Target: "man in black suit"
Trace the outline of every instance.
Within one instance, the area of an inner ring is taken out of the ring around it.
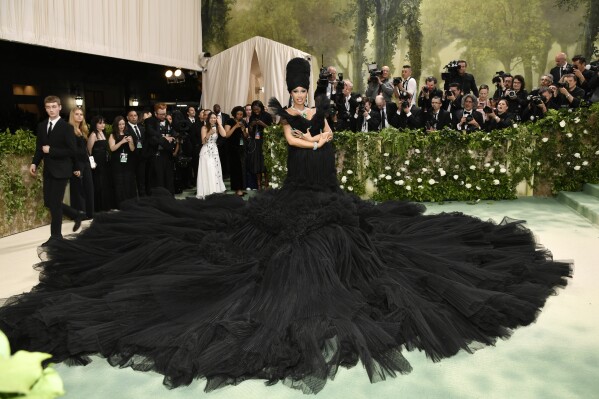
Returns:
[[[217,145],[219,152],[219,156],[221,163],[221,167],[223,175],[223,178],[228,178],[229,176],[228,160],[226,148],[226,139],[219,135],[217,139]],[[216,114],[219,124],[224,127],[230,119],[229,115],[221,112],[221,108],[219,104],[214,104],[213,108],[213,112]]]
[[[451,117],[449,112],[441,108],[442,100],[440,96],[436,96],[431,99],[431,111],[427,113],[426,126],[426,130],[429,131],[441,130],[445,127],[451,127]]]
[[[375,97],[376,108],[372,111],[375,113],[379,113],[378,118],[380,122],[377,130],[381,130],[388,127],[393,127],[398,128],[397,121],[397,113],[398,109],[396,104],[392,102],[387,103],[382,94]]]
[[[461,109],[462,96],[461,85],[458,83],[451,83],[448,90],[444,94],[445,99],[443,103],[442,108],[450,113],[450,114],[454,114],[456,110]]]
[[[338,82],[337,77],[337,72],[335,66],[329,66],[326,70],[326,72],[321,73],[317,82],[317,86],[314,95],[315,98],[321,95],[325,95],[329,99],[333,99],[337,93]]]
[[[356,99],[359,95],[352,93],[353,83],[347,79],[343,81],[343,91],[336,96],[336,104],[338,112],[338,120],[336,128],[337,131],[356,131],[355,119],[352,117],[355,113],[358,106]]]
[[[37,131],[36,150],[29,171],[32,176],[36,176],[37,168],[43,159],[44,163],[43,184],[44,205],[49,209],[51,216],[51,235],[50,240],[62,239],[61,227],[63,214],[75,221],[73,231],[78,231],[84,214],[62,203],[67,183],[72,175],[81,177],[75,159],[77,149],[74,130],[73,126],[69,124],[60,118],[61,100],[55,96],[49,96],[44,99],[45,109],[49,118],[38,124]]]
[[[411,102],[412,94],[406,91],[395,91],[394,95],[398,100],[399,105],[397,113],[396,122],[394,126],[400,129],[419,129],[422,127],[421,116],[422,114],[421,109]]]
[[[474,108],[478,103],[477,98],[471,94],[467,94],[463,96],[462,103],[462,109],[456,110],[453,119],[455,129],[459,130],[470,131],[481,130],[484,123],[482,114]]]
[[[471,93],[478,97],[478,88],[476,84],[474,76],[466,72],[468,63],[464,60],[459,60],[457,74],[453,75],[451,79],[447,80],[444,87],[445,90],[449,90],[451,83],[459,83],[462,93],[466,94]]]
[[[189,130],[189,141],[191,145],[192,156],[192,171],[193,175],[192,182],[192,188],[196,184],[199,159],[199,153],[201,149],[202,144],[201,139],[201,123],[197,117],[196,119],[196,111],[193,106],[189,106],[187,110],[187,117],[191,124]]]
[[[567,63],[567,56],[564,52],[560,52],[555,56],[555,60],[556,66],[551,69],[550,73],[553,77],[553,83],[560,82],[564,75],[572,73],[573,71],[572,65]]]
[[[362,97],[364,105],[362,115],[359,114],[360,108],[358,107],[354,114],[354,118],[357,131],[366,132],[372,132],[377,131],[380,124],[380,113],[371,111],[372,101],[366,97]]]
[[[144,126],[140,126],[138,123],[138,115],[136,111],[132,109],[127,113],[127,129],[128,133],[134,140],[135,150],[133,154],[135,166],[135,173],[138,196],[141,197],[150,195],[150,180],[151,164],[150,160],[152,153],[147,139],[147,135]]]
[[[154,115],[143,122],[146,128],[147,139],[152,153],[152,164],[151,187],[164,187],[174,194],[174,162],[173,153],[175,152],[177,144],[175,139],[172,134],[172,127],[166,119],[167,107],[165,103],[159,103],[154,106]]]

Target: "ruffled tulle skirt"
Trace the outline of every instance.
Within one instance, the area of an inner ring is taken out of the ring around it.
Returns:
[[[55,242],[43,249],[39,284],[29,293],[11,298],[0,310],[0,328],[6,332],[15,348],[50,352],[55,360],[86,364],[88,354],[102,354],[111,364],[162,373],[169,388],[187,384],[196,378],[207,378],[206,391],[252,378],[264,379],[269,385],[279,381],[307,392],[318,392],[340,367],[351,367],[360,360],[372,382],[412,370],[401,351],[419,349],[435,361],[469,349],[473,343],[493,344],[497,338],[507,338],[514,328],[532,323],[549,295],[572,273],[570,264],[552,261],[550,253],[537,245],[531,233],[518,221],[505,220],[498,224],[457,213],[423,215],[424,205],[404,202],[389,202],[377,205],[337,191],[301,189],[290,184],[281,190],[270,190],[245,202],[235,196],[213,195],[204,200],[176,200],[166,193],[124,203],[121,212],[98,214],[90,227],[73,239]]]

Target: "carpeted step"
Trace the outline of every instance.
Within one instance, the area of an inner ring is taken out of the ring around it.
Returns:
[[[586,218],[592,223],[599,226],[599,197],[594,196],[584,192],[560,192],[557,197],[558,201],[568,206]]]
[[[599,198],[599,184],[594,184],[586,183],[588,184],[584,184],[583,189],[584,192],[588,194],[597,198]]]

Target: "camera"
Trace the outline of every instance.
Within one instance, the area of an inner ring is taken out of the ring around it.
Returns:
[[[533,96],[534,95],[529,95],[528,97],[527,95],[527,100],[531,103],[535,105],[539,105],[543,103],[543,99],[539,95]]]
[[[498,71],[494,73],[496,74],[495,75],[492,79],[492,83],[498,86],[500,85],[505,74],[505,72],[503,71]]]
[[[319,80],[328,80],[329,77],[332,76],[332,72],[331,74],[326,67],[321,67],[319,74]]]
[[[338,81],[337,83],[336,92],[341,95],[344,88],[343,73],[338,73]]]
[[[422,89],[423,93],[428,93],[429,91],[428,86],[423,86]]]
[[[330,102],[329,111],[330,112],[328,112],[331,117],[337,115],[338,109],[337,111],[337,106],[334,100],[331,100]]]
[[[589,70],[593,72],[599,72],[599,60],[597,60],[592,62],[587,66],[588,70]]]
[[[357,111],[356,111],[358,115],[362,115],[365,111],[365,105],[361,96],[360,96],[356,98],[356,101],[358,105],[357,107]]]
[[[555,82],[554,85],[555,86],[559,89],[560,88],[564,88],[568,89],[569,88],[569,84],[566,82]]]
[[[393,77],[393,86],[397,86],[398,85],[402,82],[402,78],[400,77]]]
[[[563,70],[564,74],[572,74],[574,70],[573,65],[569,64],[567,64],[567,65],[563,67]]]
[[[467,115],[466,118],[466,123],[468,123],[472,121],[474,119],[472,115]]]
[[[453,92],[450,90],[446,90],[445,93],[445,97],[447,97],[454,96]]]
[[[512,100],[517,98],[517,95],[515,91],[513,90],[507,90],[504,95],[504,97]]]
[[[403,100],[401,103],[401,107],[402,109],[409,108],[410,108],[410,101],[408,100]]]
[[[486,106],[483,108],[483,112],[486,114],[489,114],[494,112],[494,109],[488,106]]]
[[[458,74],[460,68],[458,60],[453,60],[443,67],[448,71],[442,73],[441,76],[443,80],[448,80]]]

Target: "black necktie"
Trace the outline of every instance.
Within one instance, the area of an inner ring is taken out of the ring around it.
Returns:
[[[139,139],[141,138],[139,129],[138,128],[136,124],[134,127],[134,128],[137,138]]]
[[[385,113],[384,109],[381,109],[381,128],[385,128]]]
[[[52,122],[49,122],[49,125],[47,131],[47,135],[51,135],[50,134],[52,130],[53,126]]]

